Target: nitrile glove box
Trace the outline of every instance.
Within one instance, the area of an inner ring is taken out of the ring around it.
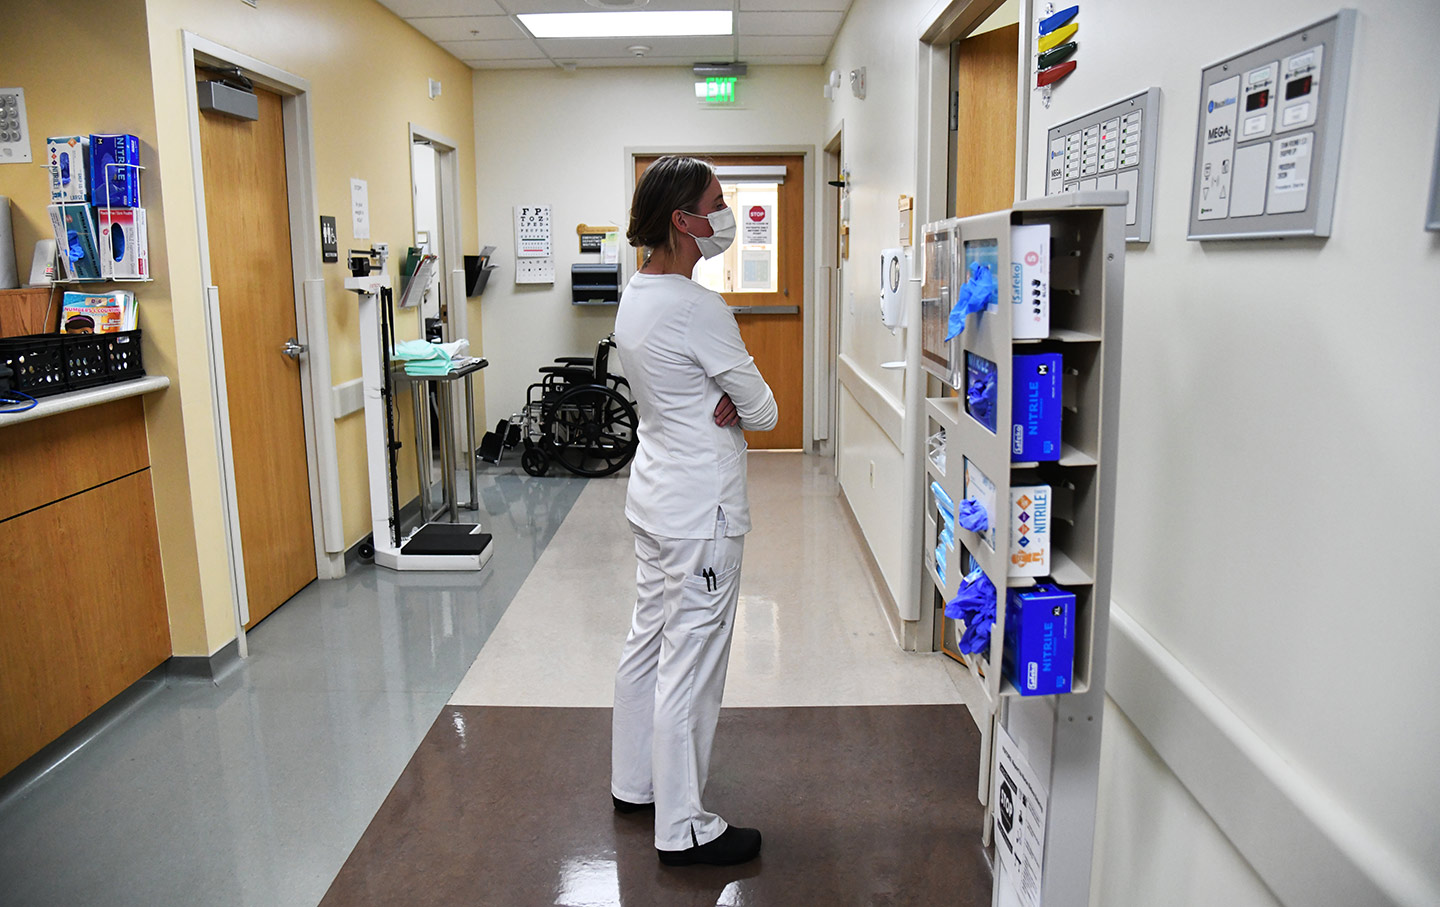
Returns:
[[[47,207],[56,241],[58,255],[63,264],[66,278],[74,280],[98,280],[102,278],[97,245],[97,236],[89,205],[82,203],[55,204]]]
[[[138,137],[129,134],[109,135],[91,134],[90,139],[90,166],[91,204],[97,207],[131,208],[140,206],[140,150]]]
[[[148,257],[148,239],[146,225],[146,211],[142,208],[98,208],[97,212],[100,237],[98,249],[101,275],[107,278],[146,278],[150,276]]]
[[[1013,356],[1011,460],[1017,462],[1042,461],[1057,461],[1061,454],[1061,428],[1063,357],[1058,353],[1039,353]]]
[[[1012,337],[1016,339],[1044,339],[1049,336],[1050,324],[1050,226],[1045,224],[1011,226],[1011,271]]]
[[[89,141],[86,136],[63,136],[46,138],[46,152],[47,164],[50,174],[51,200],[57,202],[86,201],[89,186],[88,175]]]
[[[1010,490],[1010,535],[1008,576],[1044,576],[1049,574],[1051,569],[1051,486],[1046,484],[1012,486]]]
[[[1010,589],[1007,594],[1003,672],[1022,695],[1046,695],[1071,692],[1073,675],[1076,600],[1074,594],[1052,584],[1038,584],[1029,590]]]

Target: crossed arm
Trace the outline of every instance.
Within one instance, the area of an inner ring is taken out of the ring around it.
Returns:
[[[714,422],[721,427],[728,427],[738,423],[743,429],[755,431],[766,431],[774,428],[778,421],[778,408],[771,390],[751,360],[746,364],[719,374],[715,379],[724,392],[714,411]]]

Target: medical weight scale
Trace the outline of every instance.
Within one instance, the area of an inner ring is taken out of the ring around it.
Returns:
[[[480,570],[492,555],[492,537],[475,524],[427,522],[402,538],[399,505],[396,453],[400,446],[395,437],[394,383],[390,369],[391,352],[394,347],[394,304],[388,265],[388,245],[378,243],[369,250],[351,251],[349,258],[350,276],[345,279],[345,289],[357,292],[372,530],[369,546],[375,564],[395,570],[422,571]],[[405,290],[423,289],[430,278],[419,269]],[[362,557],[367,546],[362,542]],[[425,263],[433,267],[433,259]]]

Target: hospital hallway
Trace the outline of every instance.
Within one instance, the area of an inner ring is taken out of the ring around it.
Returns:
[[[903,653],[893,640],[858,531],[840,499],[831,460],[794,453],[751,453],[748,464],[754,529],[747,538],[739,613],[705,804],[734,823],[761,828],[765,846],[758,861],[735,867],[664,868],[654,854],[650,813],[615,814],[608,785],[612,677],[634,602],[633,540],[623,514],[625,479],[534,478],[502,467],[481,474],[481,520],[495,538],[495,555],[481,574],[397,573],[353,562],[345,579],[313,583],[249,634],[250,657],[218,683],[174,678],[159,682],[56,768],[0,802],[0,876],[6,905],[565,905],[814,905],[989,904],[992,878],[980,837],[979,737],[956,688],[961,668],[942,655]]]

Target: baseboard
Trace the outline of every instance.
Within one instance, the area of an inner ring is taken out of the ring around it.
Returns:
[[[239,667],[242,662],[239,652],[238,640],[232,640],[211,656],[173,656],[160,666],[166,670],[166,678],[181,681],[198,681],[218,683]]]
[[[879,564],[870,547],[842,485],[837,483],[841,505],[849,525],[862,553],[862,560],[870,577],[871,584],[881,603],[881,610],[894,641],[903,651],[916,651],[918,627],[912,621],[903,621],[899,614],[898,604],[893,597]]]
[[[81,750],[103,732],[117,724],[147,699],[161,691],[165,686],[169,664],[168,660],[155,668],[70,729],[0,778],[0,810],[4,810],[14,801],[24,796],[57,767]]]

